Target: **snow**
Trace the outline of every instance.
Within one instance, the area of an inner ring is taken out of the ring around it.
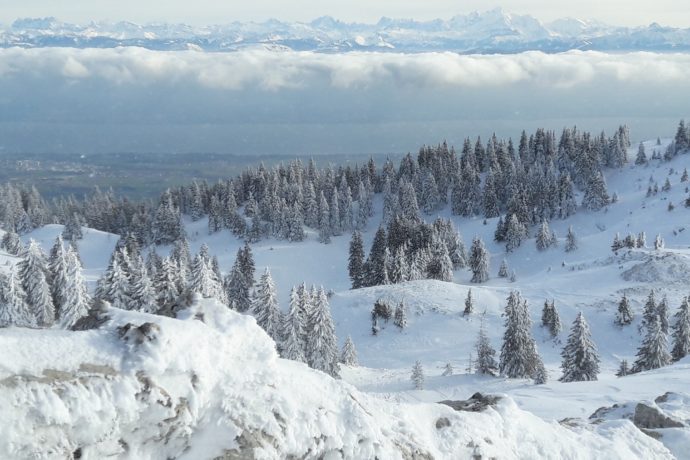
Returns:
[[[629,421],[615,420],[596,425],[583,423],[575,428],[543,420],[518,408],[508,397],[481,413],[456,412],[440,404],[396,403],[373,398],[340,381],[295,362],[278,359],[273,344],[249,316],[239,315],[212,300],[197,301],[186,318],[174,319],[114,309],[109,310],[110,321],[100,330],[69,332],[54,330],[34,331],[22,335],[22,345],[34,367],[0,380],[0,410],[10,423],[0,423],[0,458],[42,458],[65,457],[79,449],[84,458],[118,457],[143,459],[176,458],[212,458],[233,452],[241,458],[284,458],[290,456],[365,458],[406,458],[425,455],[431,458],[455,458],[476,455],[506,458],[591,458],[599,454],[611,458],[673,458],[663,446],[637,430]],[[140,344],[131,329],[126,342],[118,329],[127,324],[139,326],[145,323],[156,324]],[[10,349],[16,330],[0,330],[0,349]],[[17,357],[0,354],[0,369],[12,368]],[[108,361],[94,358],[93,351],[110,350],[117,359]],[[68,361],[52,358],[49,348],[69,351]],[[445,417],[449,426],[437,428],[436,422]]]
[[[333,292],[329,300],[340,345],[349,334],[355,344],[361,368],[342,367],[342,381],[335,381],[300,364],[277,359],[273,345],[249,316],[237,315],[205,300],[178,320],[113,310],[111,323],[102,331],[77,332],[0,329],[0,387],[0,411],[10,410],[20,423],[0,424],[0,457],[10,455],[8,449],[23,449],[33,430],[47,433],[40,449],[59,449],[95,442],[94,453],[121,452],[118,435],[127,441],[131,458],[162,458],[190,445],[185,458],[206,458],[232,448],[236,433],[261,431],[275,437],[275,445],[256,452],[258,457],[284,456],[310,446],[320,452],[341,447],[354,458],[397,458],[405,448],[417,448],[438,458],[461,458],[476,453],[504,458],[671,458],[668,450],[682,459],[690,438],[687,428],[664,428],[660,442],[638,431],[620,409],[599,425],[580,420],[561,424],[556,421],[573,418],[586,419],[599,408],[653,400],[666,392],[676,393],[657,407],[687,423],[690,419],[690,358],[664,368],[619,378],[614,375],[622,358],[632,362],[642,338],[637,329],[646,296],[652,288],[668,297],[671,316],[688,293],[690,260],[689,210],[682,205],[688,193],[679,176],[690,164],[690,155],[681,155],[668,162],[653,161],[645,166],[628,165],[605,175],[609,191],[618,193],[619,201],[598,212],[580,211],[569,219],[549,222],[559,237],[558,247],[538,252],[533,236],[509,254],[492,239],[497,219],[459,218],[444,210],[437,215],[453,219],[468,249],[474,235],[482,237],[491,256],[490,280],[480,285],[470,283],[471,274],[467,269],[454,272],[454,283],[428,280],[351,290],[347,274],[348,235],[333,237],[330,245],[319,244],[317,232],[308,231],[306,240],[297,244],[268,239],[252,245],[257,274],[270,267],[282,309],[287,312],[290,288],[304,281]],[[534,335],[550,379],[546,385],[534,385],[531,381],[480,376],[466,372],[482,318],[494,349],[500,348],[504,319],[501,315],[509,293],[516,288],[529,303]],[[560,354],[573,320],[582,310],[601,356],[599,381],[560,383]],[[243,242],[226,231],[208,235],[206,219],[185,222],[193,253],[205,243],[219,259],[221,270],[228,273]],[[79,247],[90,284],[104,271],[118,237],[86,228]],[[390,321],[376,337],[371,335],[370,312],[377,299],[406,303],[408,327],[400,332]],[[177,403],[184,398],[190,408],[182,421],[166,407],[137,400],[141,384],[135,375],[142,370]],[[508,395],[496,409],[479,414],[456,413],[432,403],[447,399],[465,399],[477,392]],[[147,320],[162,327],[156,342],[136,349],[121,342],[115,328],[129,321],[139,324]],[[553,299],[565,330],[553,341],[539,323],[544,301]],[[647,249],[610,251],[614,234],[647,232]],[[171,432],[175,442],[143,444],[143,440],[156,438],[156,423],[171,418],[183,428]],[[625,292],[636,318],[630,326],[620,328],[613,323],[618,301]],[[62,226],[50,225],[22,237],[36,239],[47,252]],[[410,370],[418,359],[425,370],[425,389],[413,391]],[[58,395],[54,371],[65,372],[70,382],[88,375],[87,385],[68,384]],[[373,201],[377,213],[363,237],[368,252],[382,208],[380,196]],[[672,190],[646,197],[651,176],[660,186],[668,176]],[[576,231],[579,249],[568,254],[563,250],[568,226]],[[515,283],[496,276],[503,258],[518,275]],[[669,140],[645,142],[647,154],[664,151]],[[476,313],[464,318],[464,301],[471,287]],[[652,243],[657,232],[665,239],[666,248],[655,252]],[[434,424],[439,417],[449,417],[452,426],[438,431]],[[80,397],[93,402],[100,416],[90,415]],[[30,401],[41,417],[17,405],[17,401]],[[0,266],[16,263],[16,258],[0,254]],[[452,363],[455,375],[441,376],[446,363]],[[6,386],[18,376],[24,376],[20,386]],[[133,431],[137,421],[147,427],[142,433]],[[171,247],[158,247],[159,254],[167,254]],[[103,374],[103,369],[113,369],[115,376]],[[634,159],[637,145],[627,154]],[[71,425],[70,435],[60,431]],[[668,212],[669,201],[677,207]]]

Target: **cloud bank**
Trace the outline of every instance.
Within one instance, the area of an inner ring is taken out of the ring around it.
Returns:
[[[389,153],[415,151],[419,145],[444,139],[458,146],[465,136],[518,136],[521,130],[542,127],[556,130],[575,124],[588,130],[612,129],[622,122],[630,124],[634,140],[673,134],[678,119],[690,116],[690,55],[638,53],[613,55],[595,52],[571,52],[560,54],[534,52],[512,55],[458,55],[450,53],[403,54],[371,53],[328,54],[258,50],[248,50],[234,53],[164,52],[133,48],[99,49],[48,48],[26,49],[0,49],[0,151],[79,152],[221,152],[247,154]]]
[[[596,52],[570,52],[559,54],[529,52],[513,55],[459,55],[451,53],[402,54],[372,53],[327,54],[257,50],[230,53],[174,52],[160,52],[136,48],[99,49],[44,48],[30,49],[13,48],[0,50],[0,79],[29,76],[62,79],[68,82],[99,80],[115,85],[193,84],[212,89],[234,91],[253,89],[276,91],[287,89],[302,89],[317,85],[349,90],[370,88],[378,85],[423,88],[474,88],[529,84],[559,88],[570,88],[600,80],[612,82],[643,84],[666,84],[690,80],[690,54],[676,54],[633,53],[616,55]]]

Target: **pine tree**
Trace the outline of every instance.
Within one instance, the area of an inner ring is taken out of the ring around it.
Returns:
[[[476,283],[485,283],[489,278],[489,255],[481,238],[475,237],[472,244],[469,264],[473,275],[471,282]]]
[[[509,274],[509,270],[507,262],[508,261],[504,258],[499,268],[498,277],[503,278],[508,278]]]
[[[387,246],[386,243],[386,232],[383,227],[379,227],[374,237],[368,258],[365,265],[366,271],[366,286],[375,286],[383,284],[386,277],[385,254]]]
[[[348,335],[344,343],[342,351],[340,358],[340,362],[345,365],[353,367],[357,367],[358,365],[357,353],[353,342],[350,336]]]
[[[656,323],[658,318],[657,315],[657,305],[655,299],[654,291],[652,289],[649,294],[643,310],[643,314],[642,321],[640,325],[639,330],[645,329],[648,330],[651,324]]]
[[[48,263],[48,269],[51,276],[50,283],[50,287],[56,318],[60,318],[60,310],[65,303],[67,276],[65,253],[62,236],[58,235],[50,252]]]
[[[298,289],[293,287],[290,294],[290,308],[288,313],[284,318],[282,343],[281,354],[283,358],[301,362],[307,362],[304,353],[305,346],[304,339],[305,330],[306,326],[305,321],[306,320],[300,307],[300,295]]]
[[[396,308],[394,315],[394,325],[401,330],[407,328],[407,324],[406,307],[402,299]]]
[[[598,171],[593,173],[589,179],[586,186],[582,204],[587,210],[598,211],[609,203],[610,199],[606,187],[606,183],[601,172]]]
[[[310,367],[324,372],[334,377],[338,376],[339,372],[338,359],[337,340],[328,302],[325,292],[322,287],[314,299],[308,322],[308,332],[306,346],[306,356]]]
[[[542,311],[542,326],[547,328],[551,337],[552,338],[556,338],[560,332],[562,328],[559,314],[555,306],[555,302],[553,299],[551,302],[545,301],[543,310]]]
[[[239,249],[234,263],[230,273],[226,278],[224,282],[224,286],[229,303],[234,305],[238,312],[244,312],[248,311],[251,305],[250,293],[254,283],[254,277],[255,267],[252,253],[248,243],[244,247]]]
[[[319,212],[319,242],[326,244],[331,243],[331,236],[333,232],[331,225],[330,214],[330,210],[328,204],[324,195],[323,190],[320,197]]]
[[[272,338],[279,348],[281,347],[281,341],[280,332],[283,323],[277,297],[276,286],[267,267],[258,284],[251,308],[257,323]]]
[[[647,325],[647,333],[637,353],[637,358],[633,366],[633,372],[637,372],[655,369],[668,365],[671,361],[671,356],[668,351],[667,337],[662,330],[659,320],[656,319]]]
[[[591,381],[596,380],[599,373],[599,358],[596,346],[592,340],[589,327],[581,311],[574,322],[567,342],[561,354],[563,359],[561,367],[563,370],[563,374],[560,380],[564,382],[583,381]]]
[[[419,390],[423,390],[425,378],[423,368],[421,363],[418,359],[414,365],[412,369],[411,378],[412,383],[413,381],[414,389]]]
[[[8,275],[0,274],[0,327],[7,327],[11,326],[22,327],[36,327],[36,319],[26,301],[26,295],[21,285],[21,281],[13,268]]]
[[[541,225],[537,234],[536,239],[536,246],[539,251],[543,251],[547,249],[551,246],[551,233],[547,220],[543,220]]]
[[[683,300],[679,309],[674,316],[675,318],[672,335],[673,339],[673,347],[671,353],[674,360],[677,361],[690,354],[690,306],[687,296]]]
[[[2,241],[0,245],[1,248],[6,250],[8,254],[18,256],[23,252],[23,246],[20,238],[18,234],[11,231],[7,231],[3,236]],[[62,238],[61,234],[59,238]]]
[[[353,233],[350,244],[348,270],[350,279],[352,283],[352,289],[357,289],[363,287],[365,284],[364,259],[364,253],[362,237],[360,232],[356,230]]]
[[[547,369],[540,358],[537,362],[534,377],[534,384],[539,385],[546,384],[548,379],[548,373]]]
[[[628,299],[626,295],[624,294],[619,303],[615,321],[616,324],[622,326],[631,324],[633,320],[634,316],[630,307]]]
[[[171,306],[177,299],[180,294],[176,281],[176,273],[177,269],[174,261],[168,257],[162,258],[161,268],[157,272],[154,284],[156,295],[156,302],[159,309],[165,309]]]
[[[626,376],[630,374],[630,370],[629,365],[627,360],[623,359],[620,364],[618,369],[615,375],[618,377],[622,377]]]
[[[538,354],[535,341],[531,333],[531,321],[528,310],[527,302],[523,300],[518,292],[512,291],[509,296],[505,311],[505,328],[503,344],[501,349],[499,369],[501,374],[511,378],[527,378],[535,376],[541,360]]]
[[[135,271],[130,278],[130,285],[129,296],[130,302],[129,309],[147,313],[156,313],[158,310],[156,295],[156,291],[140,257],[140,261]]]
[[[643,165],[647,163],[647,158],[644,145],[642,142],[640,142],[637,155],[635,162],[636,165]]]
[[[64,304],[60,307],[60,313],[59,322],[63,328],[70,328],[81,318],[87,315],[90,300],[85,281],[83,277],[81,264],[77,256],[71,248],[68,248],[65,255],[66,264],[66,280]]]
[[[453,281],[453,265],[444,242],[436,235],[432,239],[430,256],[431,254],[431,257],[427,266],[427,276],[432,279],[449,282]]]
[[[200,252],[194,259],[192,265],[191,278],[189,287],[192,292],[196,292],[204,298],[209,298],[213,297],[217,290],[214,284],[214,282],[212,270],[204,256]]]
[[[497,375],[498,367],[495,358],[496,353],[491,344],[487,334],[483,320],[482,319],[475,348],[477,354],[476,367],[476,372],[480,374],[493,376]]]
[[[668,301],[666,295],[664,295],[661,300],[657,306],[656,312],[658,317],[660,326],[664,334],[668,335],[669,331],[669,312]]]
[[[48,269],[46,259],[37,242],[31,239],[22,261],[17,265],[19,278],[23,289],[26,294],[26,299],[36,323],[40,327],[49,327],[55,322],[55,311],[47,278]]]
[[[506,251],[511,252],[521,245],[522,241],[527,237],[527,231],[524,224],[520,222],[515,214],[511,214],[506,223],[505,230]]]
[[[464,304],[465,306],[463,313],[464,316],[468,316],[472,314],[474,310],[474,308],[472,294],[471,287],[468,291]]]

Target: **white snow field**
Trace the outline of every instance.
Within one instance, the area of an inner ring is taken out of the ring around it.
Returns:
[[[492,239],[497,219],[459,218],[445,210],[438,215],[452,218],[468,248],[473,236],[481,235],[491,253],[491,279],[483,285],[472,284],[470,271],[456,271],[453,283],[428,280],[351,290],[347,274],[349,234],[333,238],[332,244],[321,245],[313,232],[300,244],[267,239],[251,246],[259,273],[270,266],[285,311],[291,286],[302,283],[321,285],[333,292],[330,303],[340,345],[349,334],[357,347],[360,367],[342,367],[342,382],[275,356],[274,347],[250,317],[225,310],[211,301],[201,301],[183,321],[110,309],[111,320],[102,330],[86,331],[2,329],[0,337],[0,458],[64,458],[80,447],[83,458],[287,458],[506,458],[690,458],[690,361],[686,359],[661,369],[619,378],[614,375],[622,358],[632,363],[643,336],[638,332],[642,307],[651,288],[668,297],[671,316],[690,292],[690,209],[683,207],[690,183],[679,181],[684,168],[690,168],[690,155],[680,155],[669,162],[657,161],[607,172],[608,189],[619,201],[596,213],[580,209],[574,217],[549,222],[560,238],[558,247],[539,252],[532,237],[510,254]],[[529,380],[484,377],[467,372],[482,317],[494,349],[500,350],[503,328],[503,311],[509,291],[518,289],[529,302],[535,337],[550,378],[546,385],[535,385]],[[572,322],[582,310],[602,359],[598,382],[560,383],[560,354]],[[228,272],[243,241],[224,231],[208,236],[206,220],[186,224],[193,253],[205,242]],[[118,237],[86,228],[79,246],[88,281],[93,284],[105,267]],[[371,335],[370,313],[376,299],[408,305],[408,327],[401,332],[390,322],[375,336]],[[629,421],[639,400],[686,425],[645,434]],[[508,395],[495,406],[480,413],[458,412],[435,402],[466,399],[477,392]],[[116,328],[128,322],[137,326],[150,321],[160,326],[141,346],[123,342]],[[555,341],[540,326],[541,309],[546,299],[555,301],[564,329]],[[610,247],[616,231],[623,236],[646,231],[648,248],[612,252]],[[617,302],[626,292],[636,316],[632,325],[622,328],[613,324]],[[23,237],[37,239],[47,251],[62,227],[52,224]],[[414,390],[409,374],[416,359],[422,362],[426,377],[424,390]],[[563,238],[571,224],[577,235],[579,248],[566,254]],[[378,211],[364,236],[367,253],[380,218],[381,201],[374,201]],[[646,198],[650,177],[661,187],[668,176],[672,189]],[[515,282],[496,276],[503,257],[518,276]],[[475,314],[463,317],[464,300],[470,287],[475,301]],[[598,408],[619,405],[593,423],[588,419]],[[668,142],[645,142],[648,157],[656,148],[663,152]],[[652,244],[657,233],[665,240],[665,248],[656,251]],[[442,376],[446,363],[452,363],[454,375]],[[451,425],[437,429],[437,421],[447,417]],[[3,255],[0,265],[12,264],[15,259]],[[666,401],[654,399],[671,391]],[[634,160],[636,146],[627,156]],[[163,255],[171,248],[158,247]]]

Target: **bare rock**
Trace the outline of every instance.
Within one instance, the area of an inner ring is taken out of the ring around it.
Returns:
[[[679,428],[685,427],[683,423],[666,415],[657,408],[643,403],[638,403],[633,417],[633,422],[639,429]]]
[[[501,398],[500,396],[488,395],[484,395],[478,392],[466,400],[448,400],[440,401],[439,403],[450,407],[457,411],[480,412],[484,411],[488,407],[495,407],[495,406]]]

